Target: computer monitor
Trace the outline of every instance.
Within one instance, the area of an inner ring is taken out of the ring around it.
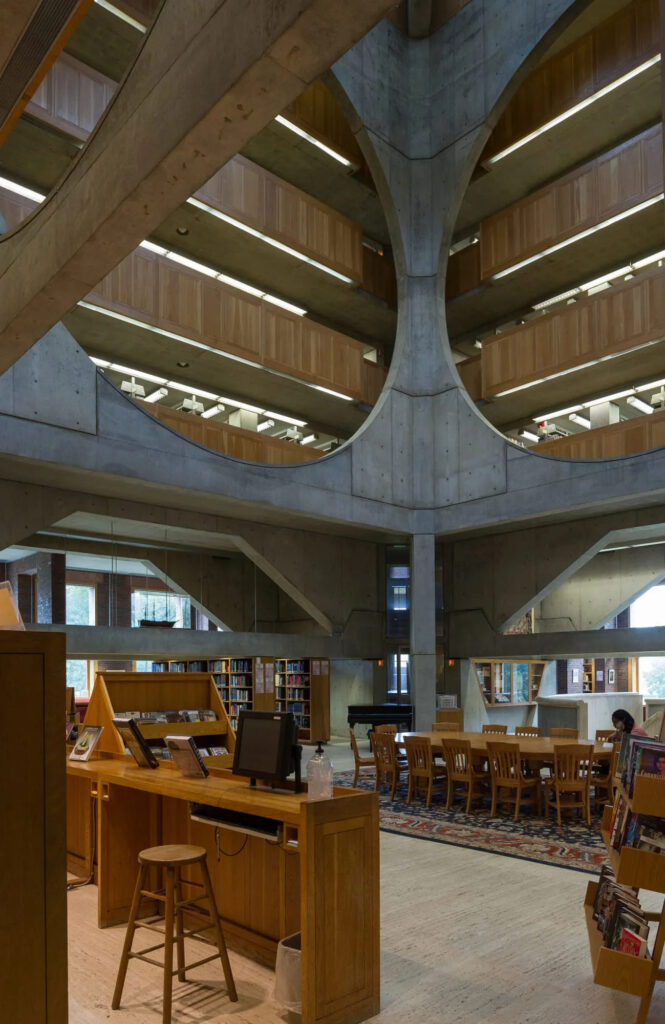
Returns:
[[[278,783],[284,781],[295,769],[297,784],[299,780],[299,762],[298,729],[293,713],[242,710],[239,715],[232,773],[249,777],[253,785],[257,778]]]

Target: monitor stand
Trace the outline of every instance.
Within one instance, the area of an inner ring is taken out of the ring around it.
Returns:
[[[302,792],[301,766],[302,758],[302,746],[299,744],[294,744],[292,748],[293,758],[295,769],[295,784],[293,792],[298,793]],[[250,777],[249,786],[256,787],[256,777]],[[270,784],[272,789],[276,789],[276,784],[274,781]],[[292,792],[289,790],[283,789],[279,792]]]

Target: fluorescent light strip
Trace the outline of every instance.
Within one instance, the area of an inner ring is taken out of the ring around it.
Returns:
[[[581,416],[577,413],[573,413],[569,416],[569,420],[586,429],[591,429],[591,421],[586,417]]]
[[[660,251],[642,259],[634,261],[632,265],[633,269],[640,269],[660,260],[665,259],[665,250],[660,250]]]
[[[301,426],[305,426],[307,422],[289,416],[280,414],[270,410],[263,410],[263,414],[271,418],[272,419],[292,425]]]
[[[107,0],[93,0],[97,5],[106,10],[144,34],[147,32],[147,27],[124,11],[114,5]]]
[[[539,437],[531,432],[527,430],[522,430],[519,432],[519,436],[524,439],[535,443],[539,441]]]
[[[661,193],[604,221],[576,234],[493,275],[489,280],[493,281],[498,280],[518,270],[581,240],[605,228],[621,221],[662,201],[665,193]]]
[[[300,443],[302,445],[308,445],[313,441],[317,440],[317,435],[313,433],[302,439]]]
[[[610,282],[618,277],[626,275],[634,268],[629,264],[603,275],[602,276],[584,284],[580,285],[580,291],[587,291]]]
[[[563,409],[538,416],[533,418],[533,423],[538,423],[576,413],[583,409],[583,405],[577,403],[576,405]]]
[[[1,187],[13,193],[40,203],[45,199],[45,195],[0,176],[0,187]]]
[[[482,163],[489,168],[553,128],[567,120],[634,78],[640,75],[661,60],[661,54],[659,53],[652,58],[628,72],[578,103],[490,158]]]
[[[221,404],[215,404],[208,409],[201,413],[201,417],[207,419],[224,411],[224,406]]]
[[[353,401],[353,398],[344,394],[335,391],[319,385],[313,385],[314,388],[319,391],[332,396],[338,398],[342,399],[346,401]]]
[[[665,379],[657,381],[635,387],[635,391],[639,393],[656,388],[660,388],[665,386]]]
[[[627,398],[627,403],[645,414],[649,415],[654,413],[654,408],[636,396],[632,395]]]
[[[274,120],[290,130],[327,154],[340,163],[347,167],[351,167],[352,163],[338,152],[329,147],[281,115],[277,115]]]
[[[145,240],[140,243],[139,247],[143,248],[207,276],[212,277],[229,286],[235,288],[283,308],[299,316],[306,316],[307,310],[286,301],[217,271],[213,268],[149,241]]]
[[[348,284],[354,284],[353,279],[309,257],[295,249],[231,217],[193,197],[188,197],[187,202],[232,226],[278,249],[299,260],[309,264],[326,273]]]
[[[581,292],[579,287],[574,288],[542,301],[532,306],[533,310],[540,310],[558,302],[560,302],[577,295]]]
[[[607,402],[611,402],[628,396],[634,394],[634,388],[630,388],[617,393],[602,397],[583,403],[585,408],[590,408]]]

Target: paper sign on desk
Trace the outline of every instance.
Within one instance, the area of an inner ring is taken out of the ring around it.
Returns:
[[[256,694],[264,694],[264,666],[260,658],[256,658]]]
[[[265,693],[274,693],[274,664],[265,664]]]

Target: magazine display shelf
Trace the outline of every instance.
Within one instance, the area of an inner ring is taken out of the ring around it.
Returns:
[[[602,936],[592,916],[597,883],[589,882],[584,904],[595,983],[640,997],[640,1005],[635,1024],[646,1024],[655,983],[665,980],[665,969],[660,968],[665,942],[665,904],[659,913],[647,913],[646,918],[658,924],[651,952],[652,959],[636,957],[603,946]],[[616,850],[611,846],[609,828],[612,810],[608,805],[604,813],[601,831],[617,882],[630,886],[665,893],[665,855],[629,847]],[[635,780],[634,795],[630,799],[622,788],[617,797],[622,796],[633,812],[665,818],[665,780],[639,776]]]

